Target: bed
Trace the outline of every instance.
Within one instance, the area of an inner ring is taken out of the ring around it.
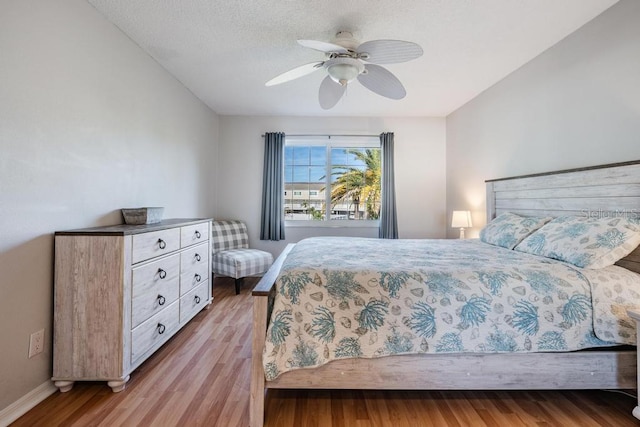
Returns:
[[[263,426],[265,388],[366,389],[628,389],[637,387],[635,346],[619,347],[619,343],[636,343],[635,326],[623,308],[640,306],[640,295],[607,291],[610,284],[634,283],[640,270],[640,250],[636,250],[613,266],[591,272],[557,261],[472,240],[410,241],[377,241],[375,248],[369,239],[350,239],[353,254],[339,252],[348,245],[338,238],[316,238],[288,246],[253,291],[253,323],[251,409],[251,426]],[[487,181],[487,219],[507,212],[534,217],[576,215],[607,217],[635,215],[640,204],[640,161]],[[356,253],[380,253],[369,266]],[[338,262],[336,271],[325,267]],[[274,300],[278,280],[279,298]],[[614,304],[618,311],[611,317]]]

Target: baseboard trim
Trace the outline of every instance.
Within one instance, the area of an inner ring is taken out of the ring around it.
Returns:
[[[13,422],[26,413],[35,406],[58,390],[57,389],[52,381],[48,380],[5,408],[0,411],[0,427],[5,427]]]

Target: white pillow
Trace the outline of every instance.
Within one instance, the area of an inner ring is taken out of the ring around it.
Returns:
[[[572,216],[563,216],[553,220],[526,238],[516,246],[515,250],[556,259],[570,263],[582,268],[596,269],[610,266],[633,251],[640,243],[640,227],[632,222],[624,218],[596,218]]]

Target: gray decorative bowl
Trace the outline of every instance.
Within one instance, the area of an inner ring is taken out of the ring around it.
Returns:
[[[125,208],[121,209],[125,224],[132,225],[139,225],[159,223],[162,219],[164,207],[144,207],[142,208]]]

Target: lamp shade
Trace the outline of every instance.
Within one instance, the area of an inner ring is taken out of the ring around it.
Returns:
[[[471,215],[471,211],[453,211],[451,227],[454,228],[468,228],[472,226]]]

